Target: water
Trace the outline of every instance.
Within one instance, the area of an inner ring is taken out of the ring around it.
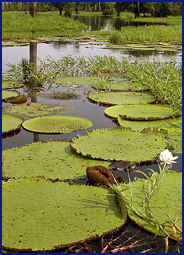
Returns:
[[[142,26],[149,25],[151,24],[150,23],[135,21],[131,21],[131,19],[123,19],[119,17],[111,18],[113,17],[99,16],[82,16],[74,15],[72,18],[81,22],[81,23],[85,23],[89,28],[88,27],[87,31],[102,31],[115,30],[119,30],[124,26]],[[157,23],[157,25],[160,25],[165,23]],[[153,24],[152,24],[151,25],[155,25]]]
[[[54,42],[49,44],[43,43],[37,43],[37,56],[38,60],[37,63],[39,66],[39,60],[45,60],[49,56],[56,60],[68,55],[77,56],[84,56],[86,57],[98,55],[101,56],[112,56],[120,59],[124,57],[131,61],[139,59],[152,62],[155,60],[162,62],[171,61],[170,55],[177,63],[181,62],[182,56],[180,52],[163,52],[153,51],[147,50],[149,51],[144,51],[121,49],[109,49],[103,45],[92,45],[88,43],[82,44],[75,43],[71,43],[63,44]],[[5,73],[9,70],[8,66],[6,64],[10,63],[11,64],[18,64],[22,62],[22,58],[29,59],[29,46],[30,45],[26,46],[2,47],[2,72]]]

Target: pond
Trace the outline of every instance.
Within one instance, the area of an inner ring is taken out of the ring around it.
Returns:
[[[113,56],[120,60],[123,56],[124,57],[131,61],[140,60],[138,59],[149,61],[161,61],[159,62],[171,61],[170,55],[179,64],[182,56],[180,52],[143,51],[122,49],[110,49],[102,45],[86,43],[69,43],[63,44],[56,42],[52,42],[50,43],[37,43],[37,63],[39,66],[39,60],[45,60],[47,56],[51,56],[53,59],[57,60],[65,56],[71,55],[72,56],[86,56],[86,57],[99,55],[100,56]],[[93,126],[87,129],[88,130],[108,128],[114,128],[118,126],[117,122],[105,116],[104,111],[107,107],[107,106],[94,103],[88,100],[87,95],[84,93],[86,88],[77,88],[74,92],[71,88],[70,92],[78,96],[77,98],[71,99],[64,99],[60,100],[56,99],[48,98],[42,95],[47,91],[47,85],[42,91],[33,93],[28,99],[27,104],[29,104],[34,98],[35,102],[50,104],[67,104],[75,109],[63,114],[65,116],[75,116],[89,119],[93,124]],[[77,137],[78,134],[85,135],[86,131],[84,130],[72,132],[68,134],[41,134],[29,132],[22,128],[20,132],[11,137],[2,138],[2,149],[20,147],[34,142],[41,141],[47,142],[50,139],[56,139],[60,141],[67,141],[71,142],[73,137]],[[21,63],[23,58],[29,60],[30,50],[30,45],[25,46],[3,47],[2,50],[2,71],[5,75],[8,69],[6,63],[17,64]],[[101,27],[101,21],[97,17],[92,25],[90,20],[86,19],[85,23],[90,26],[90,31],[99,30],[107,30],[112,29],[112,20],[105,19],[103,24]],[[129,180],[126,172],[114,170],[117,166],[122,167],[118,161],[111,165],[114,176],[122,176],[125,180]],[[158,172],[158,166],[155,162],[154,164],[146,164],[138,166],[136,169],[143,170],[149,167]],[[173,170],[182,171],[182,154],[175,154],[179,156],[177,164],[173,164]],[[54,86],[47,92],[61,92],[68,91],[66,86]],[[137,235],[137,227],[128,221],[127,226],[128,231]],[[115,20],[115,24],[120,24],[116,27],[113,23],[113,26],[117,29],[126,24],[122,21],[121,25],[119,20]],[[16,89],[22,94],[27,94],[27,90],[25,88]],[[98,243],[94,243],[95,251],[100,252]],[[141,234],[143,237],[150,234],[148,234],[142,230]],[[160,246],[163,252],[164,243],[161,241]],[[88,180],[81,180],[81,184],[86,184]],[[132,179],[136,176],[142,178],[142,174],[136,174]],[[10,105],[10,103],[2,103],[5,107]],[[24,117],[24,121],[31,119],[27,117]],[[83,249],[82,252],[86,252],[88,250]],[[152,235],[150,235],[150,240],[152,239]],[[171,243],[172,246],[176,245]],[[134,250],[136,251],[136,246]]]
[[[72,18],[81,22],[82,23],[84,23],[89,27],[87,31],[102,31],[115,30],[119,30],[124,26],[140,26],[151,25],[148,22],[131,21],[131,19],[130,18],[124,19],[117,17],[115,18],[103,16],[82,16],[74,15]],[[157,25],[162,25],[165,23],[157,23]],[[152,25],[154,25],[155,24],[151,24]]]

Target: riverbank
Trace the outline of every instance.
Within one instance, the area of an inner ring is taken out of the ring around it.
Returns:
[[[96,36],[96,40],[104,40],[109,41],[114,44],[121,44],[133,42],[137,43],[150,42],[148,43],[157,42],[167,42],[182,43],[182,16],[176,17],[158,18],[146,17],[141,17],[138,19],[134,19],[130,13],[122,13],[120,18],[127,18],[138,23],[138,24],[146,21],[147,25],[141,26],[128,26],[122,27],[122,29],[118,31],[111,30],[109,31],[99,31],[93,32],[89,31],[83,32],[87,29],[86,25],[76,20],[63,17],[59,16],[58,12],[42,12],[38,13],[36,18],[32,18],[28,13],[22,12],[2,12],[2,39],[5,40],[11,39],[15,40],[19,39],[26,40],[24,39],[30,40],[37,39],[40,37],[49,37],[64,36],[69,39],[73,37],[80,36]],[[81,13],[78,15],[90,15],[87,13]],[[97,15],[94,12],[93,15]]]

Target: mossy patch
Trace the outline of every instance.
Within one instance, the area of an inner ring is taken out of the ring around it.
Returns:
[[[16,105],[5,107],[4,110],[7,113],[12,114],[16,114],[21,116],[32,117],[32,118],[35,117],[43,116],[55,114],[62,114],[68,111],[74,110],[75,109],[67,105],[56,105],[50,104],[34,103],[30,103],[28,104]]]
[[[17,81],[14,81],[2,79],[2,89],[9,89],[20,88],[25,86],[25,84]]]

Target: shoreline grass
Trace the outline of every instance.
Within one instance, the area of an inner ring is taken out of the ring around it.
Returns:
[[[167,42],[182,43],[182,16],[162,18],[142,17],[134,20],[132,13],[121,13],[120,18],[126,18],[132,21],[135,21],[139,23],[146,22],[151,25],[143,26],[128,26],[122,27],[122,29],[118,31],[111,30],[109,31],[98,31],[94,32],[84,31],[87,27],[86,25],[76,20],[59,16],[59,11],[51,12],[38,12],[36,18],[32,18],[28,13],[22,12],[2,12],[2,40],[11,39],[37,39],[44,36],[66,36],[70,37],[86,35],[89,36],[97,35],[101,38],[105,38],[112,43],[117,44],[122,44],[126,43],[135,42],[139,43],[146,42],[152,43],[153,42]],[[92,15],[104,16],[100,13],[88,13],[82,12],[77,15],[80,16],[94,16]],[[163,23],[168,25],[152,25],[159,23]],[[114,18],[118,16],[112,16]]]
[[[2,39],[14,39],[18,38],[25,39],[36,39],[42,36],[49,36],[53,35],[55,36],[59,34],[71,36],[77,35],[81,34],[83,30],[87,28],[86,25],[72,19],[67,18],[63,17],[60,17],[58,12],[48,12],[46,13],[38,12],[36,18],[32,18],[28,13],[22,12],[2,12]]]

